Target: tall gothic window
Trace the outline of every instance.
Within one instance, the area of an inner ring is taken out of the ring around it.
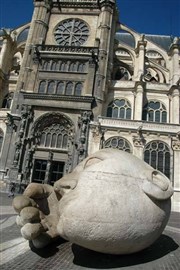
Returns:
[[[46,70],[50,70],[50,66],[51,64],[50,60],[45,60],[43,64],[43,69]]]
[[[4,136],[2,130],[0,130],[0,153],[1,153],[3,141]]]
[[[115,99],[115,100],[111,102],[108,106],[107,113],[107,117],[117,118],[124,119],[131,119],[131,107],[130,103],[127,100],[123,99]]]
[[[39,87],[38,92],[41,93],[45,93],[46,91],[46,81],[41,81],[39,85]]]
[[[66,85],[65,94],[68,95],[72,95],[73,89],[73,83],[72,82],[68,82]]]
[[[167,113],[166,108],[161,102],[157,101],[150,101],[144,106],[143,111],[143,117],[142,115],[143,120],[148,121],[154,122],[165,123],[167,122]]]
[[[165,174],[169,179],[170,177],[170,152],[169,148],[164,142],[160,141],[152,141],[145,146],[144,155],[144,161],[146,162],[153,167],[153,168],[158,170]]]
[[[132,148],[129,142],[125,139],[121,137],[117,136],[113,137],[112,137],[105,141],[104,146],[104,148],[117,148],[115,149],[123,150],[123,151],[131,153],[132,152]]]
[[[80,72],[84,72],[85,68],[85,64],[81,63],[79,63],[78,68],[79,73]]]
[[[48,84],[47,91],[48,94],[54,94],[55,88],[55,82],[54,81],[50,81]]]
[[[77,71],[77,63],[76,62],[72,62],[70,65],[69,70],[70,71],[74,72]]]
[[[57,94],[62,95],[64,94],[64,82],[59,82],[57,86],[56,92]]]
[[[82,88],[82,83],[77,83],[75,86],[74,95],[77,96],[81,96]]]
[[[58,62],[56,61],[52,61],[51,70],[52,70],[56,71],[58,67]]]
[[[54,148],[67,149],[68,145],[68,129],[60,124],[56,123],[56,124],[54,123],[44,128],[41,134],[40,141],[40,145],[41,147]]]

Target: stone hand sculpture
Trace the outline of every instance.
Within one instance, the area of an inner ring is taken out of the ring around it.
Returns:
[[[20,214],[17,218],[17,224],[21,226],[21,233],[24,238],[32,241],[38,249],[45,246],[58,236],[60,236],[72,242],[95,251],[112,254],[126,254],[139,251],[149,246],[160,236],[166,225],[170,214],[171,204],[170,198],[173,192],[169,179],[160,172],[155,170],[147,164],[136,157],[123,151],[112,149],[103,149],[89,156],[75,168],[73,172],[65,176],[56,182],[53,187],[49,185],[32,183],[27,187],[23,195],[15,197],[13,204],[14,208]]]

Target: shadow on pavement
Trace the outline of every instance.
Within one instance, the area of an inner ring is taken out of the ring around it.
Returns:
[[[73,264],[89,268],[104,269],[129,266],[141,264],[156,260],[177,249],[180,246],[171,238],[163,234],[160,237],[155,243],[148,248],[138,253],[136,253],[129,255],[114,255],[104,254],[92,251],[76,245],[74,243],[72,246],[72,250],[74,255],[74,259]]]
[[[48,258],[54,256],[59,250],[59,248],[58,247],[66,242],[68,242],[62,238],[58,237],[58,239],[52,243],[47,246],[47,247],[39,249],[35,248],[32,242],[29,242],[30,249],[35,253],[41,257],[44,258]]]

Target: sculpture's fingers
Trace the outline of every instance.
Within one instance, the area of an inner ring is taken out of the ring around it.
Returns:
[[[166,200],[170,198],[173,194],[173,189],[171,185],[170,180],[164,175],[161,172],[157,171],[153,171],[152,174],[152,181],[144,181],[143,185],[142,187],[144,192],[149,196],[155,199],[160,200]]]
[[[34,200],[24,195],[19,195],[21,196],[16,196],[13,200],[13,204],[12,204],[14,208],[17,213],[20,213],[23,208],[30,207],[36,207],[36,204]]]
[[[41,225],[43,224],[37,223],[26,223],[21,229],[21,233],[24,239],[25,238],[27,240],[32,240],[36,238],[43,232],[45,232],[45,230],[43,226]]]
[[[54,191],[53,187],[47,184],[30,183],[25,190],[23,194],[24,195],[30,198],[37,199],[41,199],[46,198]]]
[[[25,207],[27,208],[23,208],[20,213],[20,217],[24,225],[27,223],[40,223],[41,219],[40,218],[40,213],[38,209],[34,207]]]

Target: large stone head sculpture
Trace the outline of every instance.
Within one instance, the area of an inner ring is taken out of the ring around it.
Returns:
[[[126,254],[139,251],[151,245],[160,235],[166,226],[170,213],[171,205],[170,198],[173,192],[169,179],[160,172],[155,170],[144,162],[132,155],[122,151],[111,149],[103,149],[91,155],[78,165],[73,172],[65,176],[55,183],[54,188],[46,185],[41,185],[33,184],[29,185],[23,196],[15,198],[14,203],[14,207],[20,214],[17,223],[23,226],[21,230],[24,237],[36,243],[44,238],[40,237],[45,233],[51,237],[59,235],[71,242],[96,251],[114,254]],[[39,216],[36,222],[31,223],[31,218],[27,219],[22,212],[33,212],[32,209],[39,212]],[[44,201],[48,201],[48,211],[46,211],[42,205]],[[22,201],[26,199],[30,201],[22,207]],[[31,227],[36,223],[37,229]]]

